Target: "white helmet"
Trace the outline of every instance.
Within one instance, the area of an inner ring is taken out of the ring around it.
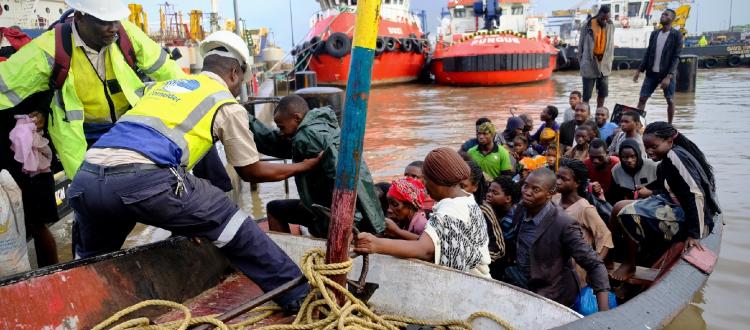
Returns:
[[[65,0],[65,3],[70,7],[76,10],[93,16],[102,21],[119,21],[127,18],[130,14],[130,10],[125,4],[118,0],[111,0],[107,1],[97,0]]]
[[[218,55],[233,58],[239,61],[241,65],[245,68],[244,77],[244,81],[248,81],[252,76],[251,68],[252,62],[248,47],[244,41],[236,34],[229,31],[222,30],[213,33],[205,38],[200,45],[200,53],[202,57],[209,55]],[[227,48],[228,52],[223,52],[214,49],[221,47]]]

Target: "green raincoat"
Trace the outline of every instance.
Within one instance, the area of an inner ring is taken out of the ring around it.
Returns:
[[[306,159],[316,157],[321,151],[325,151],[322,159],[318,167],[312,171],[295,176],[295,181],[302,204],[312,212],[316,214],[312,206],[317,204],[327,208],[331,208],[340,142],[340,130],[336,115],[330,107],[311,109],[302,121],[294,138],[290,141],[284,139],[279,131],[270,129],[251,115],[250,125],[259,153],[283,159],[290,159],[294,162],[300,162]],[[374,188],[373,179],[363,159],[360,168],[357,189],[357,205],[355,217],[355,224],[360,231],[375,233],[382,233],[385,229],[384,216]],[[309,228],[315,236],[322,237],[327,236],[329,219],[323,216],[316,216],[314,228]]]

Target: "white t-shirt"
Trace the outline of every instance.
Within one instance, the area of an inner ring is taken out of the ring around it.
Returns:
[[[480,208],[476,203],[473,196],[469,194],[465,197],[447,198],[440,201],[434,205],[432,213],[425,228],[424,233],[430,237],[433,242],[435,251],[433,263],[489,278],[489,266],[491,259],[488,247],[489,239],[487,228],[483,214]]]

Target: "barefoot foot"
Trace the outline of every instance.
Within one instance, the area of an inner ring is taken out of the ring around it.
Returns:
[[[610,277],[616,280],[621,281],[626,281],[635,275],[636,266],[632,264],[623,263],[614,271],[610,273]]]

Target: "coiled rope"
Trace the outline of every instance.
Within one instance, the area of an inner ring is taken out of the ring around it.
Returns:
[[[495,322],[506,329],[513,329],[509,323],[493,314],[486,312],[475,312],[465,320],[452,320],[444,321],[424,320],[396,315],[377,315],[363,302],[355,297],[345,288],[329,278],[330,276],[347,274],[352,268],[353,263],[351,259],[345,262],[334,264],[325,264],[325,252],[320,249],[312,249],[303,254],[301,267],[312,288],[304,300],[300,310],[292,324],[263,326],[258,328],[263,330],[362,329],[393,330],[402,329],[409,325],[431,326],[437,329],[462,330],[473,329],[472,323],[477,319],[485,318]],[[191,326],[202,324],[210,324],[221,330],[230,330],[243,329],[254,325],[282,309],[276,306],[259,306],[248,313],[262,313],[239,323],[227,324],[216,319],[217,315],[194,317],[186,306],[175,302],[160,300],[148,300],[122,310],[94,327],[93,330],[185,330]],[[117,323],[125,316],[141,309],[149,306],[160,306],[180,310],[183,314],[183,319],[152,326],[148,318],[138,318]],[[342,307],[336,303],[335,294],[337,292],[345,296],[345,302]]]

